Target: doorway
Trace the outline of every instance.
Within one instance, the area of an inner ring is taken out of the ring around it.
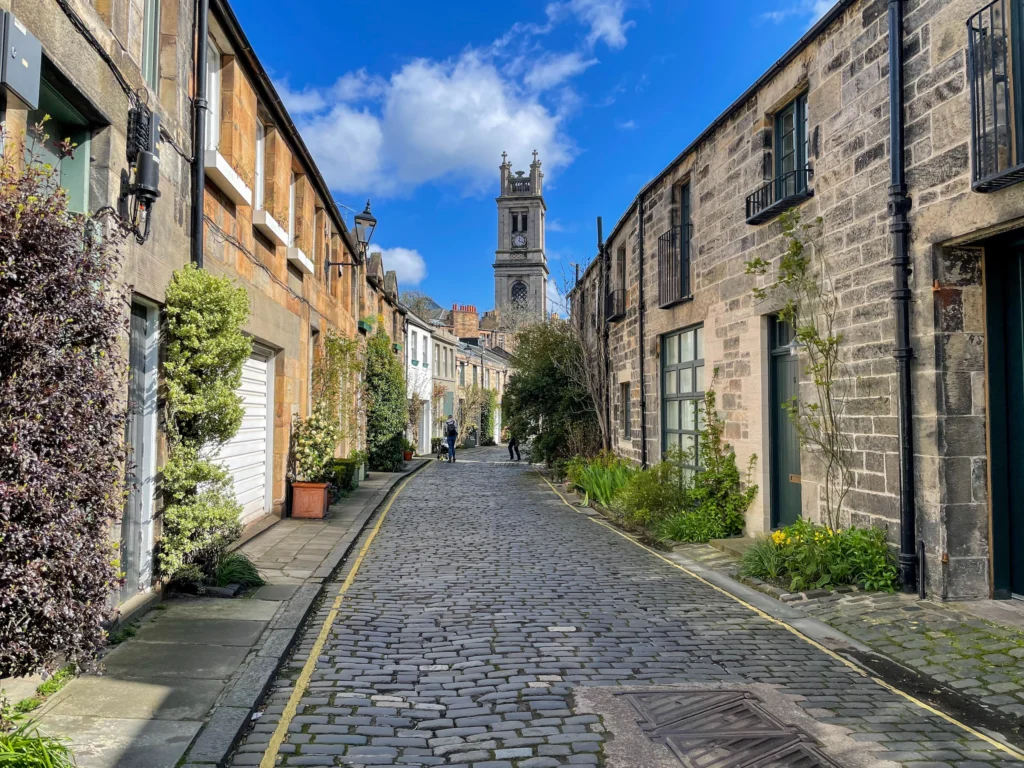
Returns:
[[[984,265],[984,281],[986,316],[989,419],[989,445],[992,525],[993,591],[996,599],[1024,595],[1024,474],[1019,471],[1024,461],[1024,345],[1024,239],[1019,234],[1015,238],[1002,240],[986,246]]]
[[[789,417],[787,407],[799,394],[799,357],[795,353],[792,344],[794,337],[792,325],[770,316],[769,320],[770,454],[771,478],[771,525],[773,529],[787,526],[797,521],[801,516],[802,501],[801,486],[800,442],[796,429]]]
[[[126,425],[126,442],[129,452],[126,462],[127,495],[121,527],[120,558],[125,580],[119,595],[119,602],[123,603],[148,590],[152,583],[153,533],[152,529],[154,482],[156,470],[156,431],[158,347],[157,332],[159,309],[149,304],[134,299],[131,308],[129,343],[128,414]]]

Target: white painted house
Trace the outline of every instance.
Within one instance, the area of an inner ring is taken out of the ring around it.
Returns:
[[[407,397],[410,401],[419,400],[422,406],[418,417],[415,432],[411,426],[408,431],[409,440],[416,440],[417,454],[428,454],[431,450],[431,425],[434,419],[431,411],[432,379],[433,373],[430,367],[433,356],[433,331],[430,325],[410,311],[407,316],[406,331],[406,344]]]

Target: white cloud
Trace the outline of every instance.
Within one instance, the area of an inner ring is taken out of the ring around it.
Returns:
[[[555,279],[549,278],[547,284],[547,297],[548,313],[555,312],[561,317],[567,317],[567,303],[566,298],[560,291]]]
[[[589,27],[587,42],[592,48],[599,40],[612,48],[621,49],[627,44],[626,33],[635,23],[631,21],[625,21],[626,4],[625,0],[567,0],[567,2],[558,2],[549,4],[547,11],[549,18],[556,21],[568,14],[575,16],[578,21]]]
[[[536,91],[548,90],[581,73],[598,62],[596,58],[584,58],[578,51],[565,54],[546,54],[535,62],[525,76],[524,81],[527,86]]]
[[[598,61],[585,51],[545,52],[540,39],[561,22],[572,18],[587,26],[589,47],[602,40],[612,47],[623,47],[631,23],[624,20],[627,0],[569,0],[549,4],[546,24],[516,23],[506,35],[487,46],[467,49],[457,56],[443,61],[423,58],[409,61],[384,78],[361,69],[344,74],[328,87],[293,89],[285,79],[276,86],[332,189],[348,194],[409,195],[420,184],[435,182],[453,184],[471,195],[494,186],[502,151],[507,151],[516,169],[527,167],[534,149],[538,150],[549,182],[577,153],[566,131],[567,118],[585,103],[569,82]]]
[[[617,129],[626,131],[636,129],[636,124],[634,120],[631,119],[626,121],[619,121],[615,124]]]
[[[427,274],[426,264],[422,255],[416,250],[399,247],[391,248],[386,248],[379,246],[370,246],[370,252],[377,252],[381,253],[385,271],[394,270],[397,274],[399,285],[407,287],[412,287],[420,284]]]
[[[822,17],[835,4],[835,0],[798,0],[786,7],[777,10],[765,12],[760,15],[763,20],[775,23],[780,23],[793,16],[806,17],[811,25]]]

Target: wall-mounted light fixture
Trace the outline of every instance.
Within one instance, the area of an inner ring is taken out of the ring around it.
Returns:
[[[131,171],[121,171],[121,193],[119,199],[119,212],[123,220],[128,223],[139,244],[146,242],[151,231],[152,209],[154,203],[160,196],[159,116],[155,114],[143,103],[138,102],[129,110],[126,149],[126,155]]]

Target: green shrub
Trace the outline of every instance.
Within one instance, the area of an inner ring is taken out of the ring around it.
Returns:
[[[350,458],[348,459],[335,459],[332,464],[333,476],[331,483],[340,491],[345,492],[355,490],[358,464]]]
[[[253,587],[262,586],[265,582],[260,575],[256,566],[247,555],[239,551],[235,551],[225,555],[218,564],[215,576],[215,584],[222,587],[232,584],[239,584],[245,587]]]
[[[27,720],[20,721],[16,718],[14,729],[8,732],[0,732],[0,768],[74,768],[75,762],[72,754],[65,740],[41,734],[35,721]]]
[[[18,701],[13,707],[13,711],[18,714],[22,714],[27,713],[39,708],[43,703],[43,699],[38,697],[30,697]]]
[[[896,565],[882,529],[871,527],[834,530],[809,522],[800,520],[762,540],[747,550],[741,561],[741,571],[744,575],[772,581],[789,581],[790,592],[849,584],[856,584],[867,590],[893,592],[897,577]]]
[[[383,329],[379,328],[376,334],[367,341],[364,388],[366,395],[366,422],[369,466],[372,471],[399,472],[404,466],[402,447],[408,412],[404,375],[402,363],[393,353],[391,341]]]
[[[327,402],[322,400],[315,404],[309,417],[305,419],[297,418],[293,421],[292,444],[292,467],[291,476],[294,481],[319,483],[330,482],[334,475],[333,468],[334,455],[341,438],[341,429]]]
[[[587,497],[606,507],[611,507],[616,496],[625,486],[631,477],[636,471],[632,464],[610,452],[605,451],[590,460],[570,461],[568,468],[572,485],[585,493]]]
[[[727,538],[742,533],[743,521],[742,517],[737,520],[734,515],[724,516],[719,509],[712,506],[705,506],[685,511],[665,518],[656,528],[655,532],[658,539],[692,543],[705,543],[714,539]]]
[[[686,454],[677,448],[668,450],[663,461],[648,470],[633,473],[617,497],[614,510],[628,523],[645,527],[655,525],[682,512],[687,507],[691,471],[685,467]]]
[[[36,688],[36,693],[44,697],[49,696],[59,691],[76,676],[77,668],[74,664],[68,664],[59,669],[51,675]]]
[[[252,341],[240,330],[249,317],[249,299],[245,290],[224,277],[218,277],[190,265],[176,271],[166,291],[166,326],[167,348],[163,369],[166,386],[166,418],[170,457],[162,470],[165,501],[162,538],[159,545],[158,564],[161,575],[171,582],[204,583],[212,579],[227,546],[240,535],[239,515],[242,509],[234,499],[229,472],[215,459],[218,449],[237,433],[243,414],[241,399],[235,392],[240,382],[243,363],[251,353]]]

